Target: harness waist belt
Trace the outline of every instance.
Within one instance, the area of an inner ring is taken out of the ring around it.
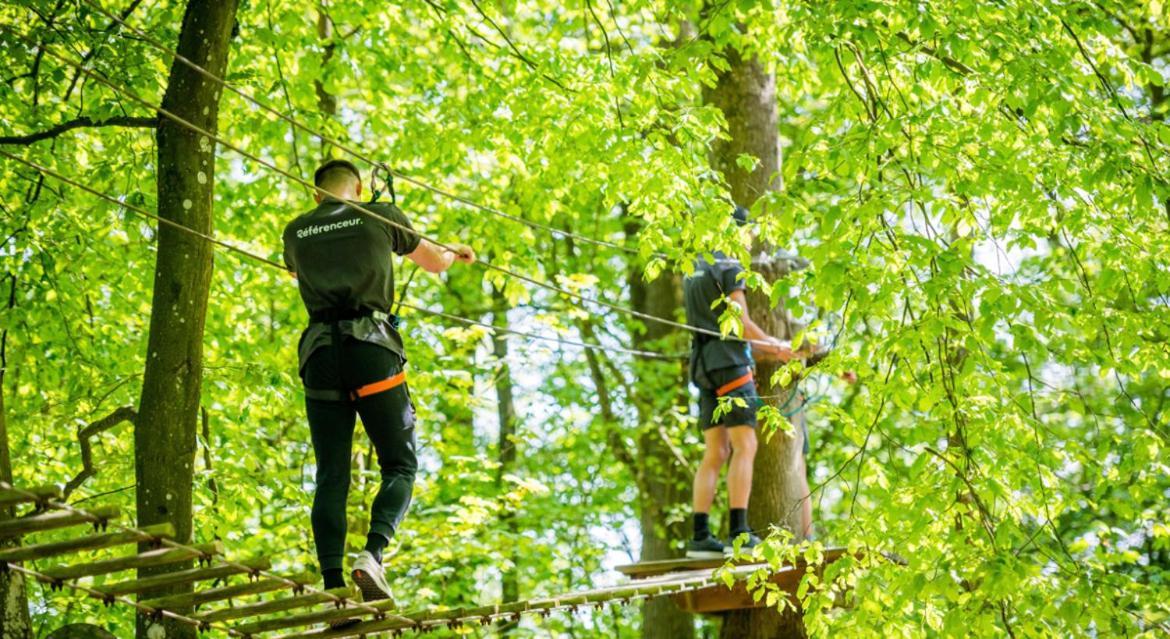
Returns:
[[[352,401],[390,390],[403,384],[406,380],[406,373],[404,371],[388,378],[362,386],[347,393],[339,390],[315,389],[305,388],[306,398],[324,401],[345,401],[347,398]]]
[[[388,378],[359,387],[350,393],[350,400],[356,400],[371,395],[390,390],[404,383],[406,379],[406,373],[404,371]]]
[[[397,317],[393,314],[366,308],[364,309],[323,309],[310,313],[310,321],[313,323],[329,323],[341,321],[352,320],[369,317],[379,321],[390,320],[397,324]]]
[[[751,370],[748,370],[748,372],[742,376],[731,381],[719,387],[716,391],[716,395],[720,397],[724,396],[753,381],[753,374]]]

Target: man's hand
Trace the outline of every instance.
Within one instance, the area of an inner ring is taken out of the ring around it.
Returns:
[[[791,349],[790,343],[770,336],[765,338],[752,341],[753,350],[759,355],[765,355],[759,359],[770,360],[778,360],[783,362],[787,362],[800,356]]]
[[[455,254],[455,261],[467,264],[473,264],[476,260],[476,255],[473,249],[468,245],[457,243],[452,243],[448,245],[451,248]]]

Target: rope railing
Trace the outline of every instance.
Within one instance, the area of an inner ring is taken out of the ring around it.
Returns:
[[[143,208],[102,192],[92,187],[41,164],[0,149],[0,156],[18,162],[45,174],[63,183],[83,190],[99,198],[126,209],[145,218],[164,224],[203,240],[223,249],[286,273],[286,269],[283,265],[243,248],[187,226],[159,216]],[[591,349],[612,353],[619,353],[643,358],[672,360],[685,358],[685,355],[669,355],[650,351],[625,348],[571,340],[496,326],[468,318],[401,302],[401,306],[422,313],[472,326],[482,327],[535,340],[547,341],[561,345]]]
[[[555,235],[636,255],[641,253],[638,249],[583,235],[508,213],[492,206],[486,205],[427,183],[389,167],[343,142],[315,129],[245,92],[211,71],[183,56],[143,30],[130,24],[123,18],[112,13],[93,0],[81,0],[98,12],[122,26],[153,48],[190,68],[211,81],[296,128],[374,167],[383,168],[396,178],[475,209]],[[668,259],[666,254],[654,253],[650,256]]]
[[[14,33],[14,37],[31,47],[37,47],[49,57],[74,68],[94,81],[198,134],[203,136],[268,169],[323,196],[336,198],[335,194],[305,180],[261,158],[208,130],[193,123],[117,84],[77,62],[59,54],[45,45],[39,45],[23,34]],[[720,332],[675,321],[595,298],[540,280],[482,260],[476,260],[481,267],[582,302],[599,306],[630,316],[699,334],[703,334],[731,341],[769,346],[770,342],[764,340],[748,339],[726,335]],[[452,253],[459,254],[459,250],[454,247],[404,225],[379,215],[360,203],[347,201],[348,205],[363,215],[377,222],[412,234]]]

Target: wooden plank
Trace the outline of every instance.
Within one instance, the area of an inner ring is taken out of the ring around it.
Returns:
[[[62,581],[78,579],[83,577],[115,573],[150,566],[161,566],[223,554],[223,547],[221,543],[216,543],[197,545],[189,549],[181,548],[164,548],[127,556],[81,564],[53,568],[42,571],[44,578],[54,581]]]
[[[271,565],[269,560],[264,557],[236,562],[232,565],[224,564],[206,568],[198,567],[140,579],[133,579],[94,587],[94,589],[110,596],[129,595],[180,584],[212,580],[250,572],[269,569]]]
[[[324,607],[320,610],[289,616],[283,616],[236,626],[234,629],[246,635],[256,634],[278,630],[327,623],[335,620],[349,618],[360,618],[374,613],[358,608],[351,604],[340,607]],[[388,600],[364,604],[365,605],[387,611],[394,609],[394,603]]]
[[[63,488],[59,485],[48,485],[32,487],[24,489],[0,489],[0,508],[19,504],[36,502],[41,503],[50,500],[63,498]]]
[[[314,582],[318,577],[314,575],[300,575],[287,579],[267,578],[190,593],[163,597],[141,601],[142,604],[154,609],[189,609],[195,606],[244,596],[291,589]],[[289,579],[296,584],[288,584]]]
[[[244,618],[286,611],[331,601],[337,598],[348,600],[355,600],[358,592],[355,587],[347,587],[277,599],[240,606],[231,607],[193,614],[191,617],[198,620],[211,623]]]
[[[676,559],[658,560],[618,566],[614,569],[633,579],[639,579],[673,572],[707,570],[721,567],[727,564],[729,558],[717,559],[699,559],[680,558]],[[759,560],[746,558],[734,561],[732,565],[747,565],[753,563],[759,563]]]
[[[643,562],[635,564],[618,566],[614,569],[634,579],[641,579],[673,572],[694,571],[718,568],[728,564],[728,559],[694,559],[681,558]],[[843,548],[831,548],[824,551],[826,563],[834,561],[847,551]],[[761,563],[760,559],[749,557],[743,557],[730,562],[733,566],[744,566]]]
[[[169,523],[146,527],[141,532],[133,531],[124,531],[104,533],[55,542],[0,550],[0,562],[19,562],[49,558],[74,552],[104,548],[134,543],[157,541],[163,538],[172,538],[175,534],[173,526]]]
[[[597,605],[638,596],[654,596],[667,594],[683,585],[687,581],[696,579],[692,574],[674,574],[671,582],[653,583],[639,581],[621,586],[566,594],[556,597],[477,607],[442,610],[425,609],[393,614],[387,606],[387,619],[367,619],[356,625],[343,629],[306,630],[280,636],[275,639],[333,639],[374,636],[381,632],[414,629],[418,623],[427,622],[429,627],[441,626],[460,618],[467,618],[476,623],[486,617],[504,617],[556,607]],[[366,614],[362,609],[351,611],[351,616],[361,616]]]
[[[672,598],[681,610],[694,614],[709,614],[728,611],[764,607],[765,603],[763,596],[757,603],[749,591],[744,581],[738,581],[730,588],[723,584],[714,585],[707,588],[675,594]],[[795,591],[805,572],[803,568],[786,567],[770,577],[769,581],[776,584],[795,601]]]
[[[749,609],[763,606],[763,601],[755,602],[743,582],[738,582],[730,589],[723,584],[700,590],[679,593],[670,597],[682,611],[694,614],[711,614],[733,610]]]
[[[64,511],[56,511],[28,517],[7,520],[0,522],[0,538],[18,536],[35,532],[51,530],[93,523],[91,519],[96,518],[104,522],[120,518],[122,514],[121,509],[116,507],[99,507],[87,511],[87,515]]]
[[[730,588],[722,584],[698,590],[671,595],[674,602],[684,611],[697,614],[709,614],[735,610],[765,607],[764,597],[757,603],[747,588],[745,581],[740,579]],[[787,593],[794,604],[798,605],[795,594],[801,580],[811,568],[819,574],[823,569],[823,564],[812,568],[802,560],[794,564],[773,571],[769,578],[770,582],[778,586],[781,591]],[[846,551],[840,548],[825,550],[825,564],[831,563],[844,555]],[[765,564],[762,568],[769,568]]]

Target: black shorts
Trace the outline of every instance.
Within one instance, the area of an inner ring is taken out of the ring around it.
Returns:
[[[745,425],[754,428],[758,425],[757,411],[761,403],[751,370],[746,367],[733,367],[706,372],[704,382],[709,388],[700,386],[699,405],[700,416],[699,421],[700,428],[704,431],[715,426],[732,427]],[[800,431],[803,437],[802,451],[806,456],[811,452],[807,424],[807,416],[802,410],[797,416],[789,417],[789,421]],[[719,417],[714,417],[720,402],[720,398],[735,398],[721,411]],[[798,395],[793,401],[804,402],[803,396]]]
[[[699,426],[703,430],[717,426],[733,427],[746,425],[755,428],[757,424],[757,409],[760,401],[750,367],[733,367],[706,372],[705,385],[700,386],[699,401]],[[716,414],[721,398],[729,398],[724,402],[726,406]]]

